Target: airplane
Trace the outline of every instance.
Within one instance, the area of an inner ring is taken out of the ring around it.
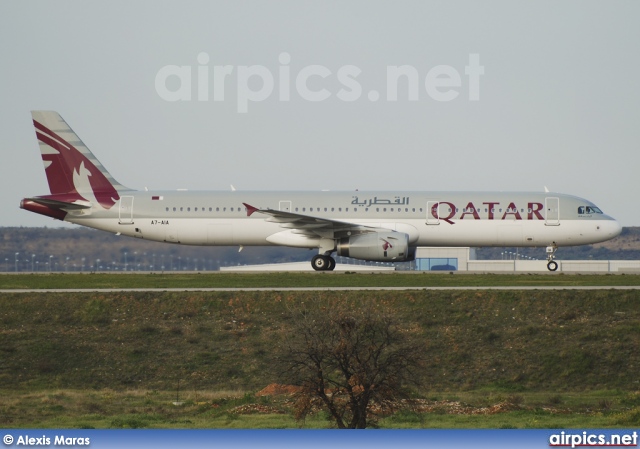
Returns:
[[[397,262],[414,260],[416,248],[425,246],[470,247],[546,247],[547,270],[556,271],[555,253],[558,247],[589,244],[606,241],[620,235],[621,225],[590,201],[567,194],[544,192],[350,191],[331,192],[279,191],[141,191],[128,188],[116,181],[56,111],[32,111],[32,117],[51,194],[25,198],[19,203],[22,209],[57,219],[117,234],[155,241],[188,245],[261,246],[278,245],[319,250],[310,262],[315,271],[334,270],[336,262],[332,254],[369,261]]]

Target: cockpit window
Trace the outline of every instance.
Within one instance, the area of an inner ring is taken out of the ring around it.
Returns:
[[[592,206],[579,206],[578,209],[578,214],[582,215],[587,214],[603,214],[603,213],[598,207]]]

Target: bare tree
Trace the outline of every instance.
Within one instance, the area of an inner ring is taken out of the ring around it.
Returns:
[[[336,299],[332,300],[319,299],[310,305],[299,305],[292,308],[290,324],[283,332],[283,339],[276,356],[276,366],[283,380],[300,386],[301,390],[296,396],[296,419],[302,419],[315,409],[322,408],[328,412],[338,428],[367,428],[372,411],[383,411],[391,409],[404,394],[407,384],[418,384],[419,373],[426,345],[406,325],[402,326],[393,310],[372,299],[353,302]]]

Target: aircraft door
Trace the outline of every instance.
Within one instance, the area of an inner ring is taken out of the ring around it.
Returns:
[[[426,214],[426,225],[439,225],[440,223],[439,216],[440,218],[440,205],[439,201],[431,200],[427,201]]]
[[[559,199],[558,197],[546,197],[545,200],[545,225],[550,226],[556,226],[560,225]]]
[[[282,211],[287,212],[291,212],[292,210],[292,202],[290,201],[280,201],[279,204],[279,210]]]
[[[119,201],[119,224],[134,224],[133,217],[133,204],[134,196],[122,196]]]

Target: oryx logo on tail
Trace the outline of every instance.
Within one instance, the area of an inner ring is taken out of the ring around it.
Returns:
[[[105,209],[111,209],[119,199],[118,189],[126,189],[114,180],[78,137],[57,113],[46,111],[33,111],[33,120],[50,189],[52,195],[64,195],[66,201],[88,201],[94,204],[98,204]]]

